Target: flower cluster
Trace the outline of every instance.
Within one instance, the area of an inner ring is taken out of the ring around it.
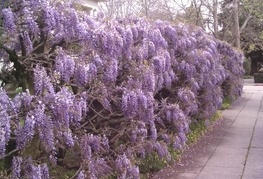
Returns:
[[[87,135],[86,133],[81,139],[81,155],[83,160],[86,165],[85,167],[88,171],[89,176],[92,178],[100,178],[100,177],[108,175],[111,171],[111,167],[108,165],[107,161],[103,158],[99,157],[98,153],[105,153],[107,152],[104,152],[109,150],[109,146],[108,139],[104,136],[96,136],[92,134]],[[86,174],[84,172],[80,172],[78,176],[80,178]]]
[[[15,33],[16,31],[16,27],[14,19],[14,15],[11,9],[12,8],[4,8],[6,9],[2,9],[2,13],[4,21],[4,24],[5,30],[11,33]]]
[[[14,157],[12,160],[12,178],[16,179],[23,178],[34,178],[38,179],[39,178],[44,179],[48,179],[50,178],[49,171],[47,164],[45,163],[41,165],[34,165],[32,159],[30,158]]]
[[[74,59],[73,59],[69,56],[61,49],[60,49],[57,56],[56,57],[56,65],[55,63],[56,70],[61,76],[63,81],[68,82],[69,82],[70,78],[73,76],[75,68],[75,63]]]
[[[47,74],[46,70],[42,67],[41,66],[37,66],[34,70],[34,86],[35,94],[40,95],[41,95],[47,92],[53,94],[54,94],[54,88],[52,82],[51,84],[51,80]]]
[[[17,137],[16,140],[16,144],[18,149],[23,149],[29,141],[31,141],[34,135],[35,131],[35,126],[36,120],[34,115],[28,113],[24,123],[25,123],[23,127],[21,124],[20,124],[16,130],[16,132],[15,132]]]
[[[12,178],[17,179],[22,178],[20,177],[21,175],[21,170],[22,158],[20,157],[14,157],[12,161]]]
[[[5,155],[6,147],[7,144],[10,138],[11,129],[10,120],[10,114],[12,107],[13,107],[10,99],[4,89],[0,88],[0,116],[1,120],[0,125],[1,123],[0,130],[0,157],[2,157]]]
[[[124,154],[119,156],[118,157],[115,162],[116,162],[116,170],[117,170],[119,174],[118,178],[122,179],[129,178],[139,179],[140,178],[139,175],[139,171],[138,167],[132,165],[132,164],[129,158]]]

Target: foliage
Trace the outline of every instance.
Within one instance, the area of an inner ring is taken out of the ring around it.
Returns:
[[[263,4],[261,0],[252,0],[254,1],[246,0],[241,0],[239,4],[239,19],[240,33],[241,47],[242,49],[246,54],[252,51],[254,51],[262,49],[262,37],[263,27],[262,29],[263,15],[262,17]],[[233,42],[233,35],[234,35],[231,31],[231,30],[233,26],[232,15],[233,13],[232,8],[233,4],[232,6],[233,1],[225,0],[222,4],[222,10],[221,8],[222,13],[220,13],[220,20],[222,28],[220,38],[231,43]]]
[[[257,83],[263,83],[263,73],[255,73],[254,76],[254,82]]]
[[[205,121],[198,121],[200,122],[196,121],[198,122],[192,122],[190,126],[191,131],[188,135],[188,141],[186,141],[190,144],[196,142],[199,138],[200,140],[200,137],[204,135],[206,128]]]
[[[79,13],[68,3],[57,1],[43,1],[11,0],[9,4],[0,11],[3,22],[0,46],[2,58],[4,64],[1,75],[3,82],[0,92],[1,127],[0,132],[0,157],[5,159],[11,156],[12,164],[9,169],[13,178],[52,178],[57,167],[76,172],[75,176],[79,178],[100,178],[115,175],[119,178],[139,178],[139,169],[135,162],[139,158],[143,158],[151,153],[155,153],[159,158],[168,160],[170,156],[168,145],[179,151],[186,143],[190,124],[193,118],[200,120],[211,118],[221,106],[224,96],[238,97],[242,92],[243,60],[243,55],[228,44],[220,41],[205,33],[202,29],[180,23],[176,25],[161,21],[149,22],[144,19],[137,18],[115,19],[111,20],[104,18],[101,13],[93,19],[85,14]],[[13,97],[9,96],[19,86],[23,90]]]
[[[247,24],[246,28],[243,29],[241,33],[241,40],[243,45],[242,46],[244,50],[245,53],[248,53],[252,51],[261,50],[263,49],[262,43],[263,41],[262,37],[263,29],[263,17],[262,15],[263,5],[262,1],[254,0],[255,1],[250,1],[244,0],[241,7],[240,8],[240,23],[245,22],[246,18],[250,17],[250,19]]]
[[[234,100],[230,98],[232,97],[225,97],[222,104],[221,109],[222,110],[228,109],[229,107],[233,101]]]
[[[245,58],[243,65],[245,72],[245,76],[249,76],[250,75],[251,67],[251,63],[252,63],[250,58]]]

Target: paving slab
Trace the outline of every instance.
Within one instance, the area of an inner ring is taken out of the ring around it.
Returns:
[[[197,176],[196,176],[193,178],[200,179],[240,179],[242,173],[242,169],[240,168],[222,167],[216,167],[206,166],[202,172]],[[181,177],[177,178],[180,179],[180,178]]]
[[[206,166],[215,167],[232,168],[236,168],[243,169],[246,159],[247,149],[240,149],[224,147],[220,145],[220,147],[217,147],[215,151],[212,156],[207,163]],[[201,171],[204,172],[204,171],[205,170]]]
[[[242,179],[260,179],[258,178],[262,179],[263,177],[263,148],[250,148],[247,159],[246,164],[244,169],[244,173]]]
[[[251,144],[251,148],[262,148],[263,150],[263,136],[262,138],[263,134],[263,112],[258,113],[260,114],[258,118],[257,123],[255,128],[254,133]],[[262,155],[263,157],[263,152]]]

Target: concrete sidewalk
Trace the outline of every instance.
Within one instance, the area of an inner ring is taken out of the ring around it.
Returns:
[[[252,79],[245,80],[244,92],[240,98],[227,110],[223,111],[222,115],[225,124],[219,127],[223,128],[218,130],[222,131],[210,136],[211,145],[207,142],[203,142],[201,147],[197,144],[200,149],[202,149],[195,153],[193,151],[192,163],[180,168],[180,167],[172,166],[161,171],[154,176],[153,179],[230,179],[263,179],[263,101],[262,103],[263,95],[263,84],[254,84]]]

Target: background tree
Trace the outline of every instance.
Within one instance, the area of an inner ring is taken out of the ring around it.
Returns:
[[[263,6],[261,1],[248,1],[244,0],[239,2],[235,1],[225,1],[222,5],[222,12],[224,12],[219,15],[220,17],[220,22],[222,27],[220,38],[231,43],[235,43],[238,44],[237,39],[241,39],[240,46],[240,47],[246,51],[249,49],[251,50],[257,46],[259,47],[261,43],[260,36],[261,31],[262,33],[261,23],[262,25],[262,15],[261,11]],[[238,3],[238,17],[240,38],[238,38],[237,25],[237,15],[236,11],[232,11],[235,7],[233,3]],[[231,18],[236,20],[231,22]],[[235,24],[232,22],[236,22]]]
[[[136,2],[127,0],[120,0],[122,1],[116,0],[107,0],[99,4],[100,10],[100,11],[106,14],[106,16],[111,18],[116,17],[125,17],[136,14],[138,10],[136,9],[137,7]]]
[[[149,19],[156,19],[167,20],[171,22],[181,21],[199,26],[209,32],[214,34],[218,38],[233,44],[239,48],[246,49],[250,48],[251,49],[261,44],[261,38],[262,10],[262,2],[259,0],[247,1],[249,0],[205,0],[183,1],[168,0],[160,1],[156,0],[152,1],[127,1],[118,4],[119,1],[112,0],[104,2],[106,3],[111,17],[114,8],[116,12],[114,13],[116,17],[123,17],[129,14],[133,14],[146,17]],[[130,13],[122,13],[122,9],[130,9],[126,11]],[[247,46],[251,43],[250,47]]]
[[[262,50],[262,45],[263,41],[262,37],[263,29],[262,27],[263,23],[263,17],[262,13],[263,7],[263,3],[262,1],[258,1],[254,0],[256,1],[242,1],[240,18],[240,22],[244,24],[241,28],[241,45],[245,52],[249,52],[255,50]]]
[[[239,0],[233,0],[233,28],[234,40],[235,44],[234,42],[235,47],[240,49],[241,48],[240,41],[240,34],[239,19]]]

